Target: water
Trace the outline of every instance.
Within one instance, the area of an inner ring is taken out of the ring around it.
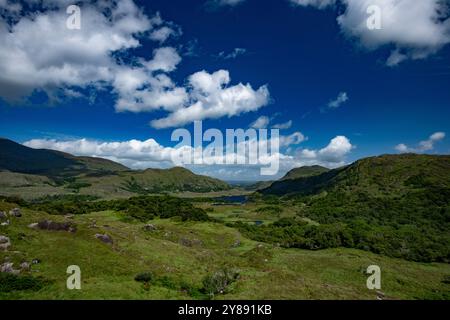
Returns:
[[[244,195],[236,195],[234,196],[224,196],[216,198],[214,199],[217,201],[229,203],[243,204],[247,202],[248,201],[248,197]]]

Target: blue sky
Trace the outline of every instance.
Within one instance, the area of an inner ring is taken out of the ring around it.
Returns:
[[[107,157],[137,168],[153,166],[171,166],[164,160],[158,161],[158,157],[121,156],[121,150],[98,152],[98,144],[110,142],[126,142],[134,139],[143,142],[153,138],[160,147],[169,148],[176,144],[169,139],[173,130],[180,127],[192,128],[192,121],[183,122],[170,120],[170,126],[158,127],[149,123],[153,120],[170,117],[177,110],[199,101],[192,92],[182,106],[175,102],[149,107],[146,103],[134,105],[136,91],[118,83],[118,78],[144,60],[149,63],[140,69],[151,73],[143,82],[152,80],[160,73],[171,79],[173,87],[190,91],[190,75],[209,76],[220,70],[227,72],[230,79],[223,88],[249,84],[246,93],[251,94],[251,99],[231,113],[214,105],[215,99],[203,105],[203,113],[215,116],[201,116],[204,128],[247,128],[261,116],[271,118],[268,127],[278,124],[292,124],[280,132],[285,136],[300,132],[303,137],[282,149],[284,155],[292,157],[280,171],[304,164],[342,165],[363,157],[388,153],[406,152],[449,153],[450,144],[444,133],[449,133],[450,105],[450,24],[446,10],[439,23],[433,18],[440,2],[433,0],[426,0],[418,10],[386,7],[395,19],[382,20],[382,30],[366,30],[359,27],[368,18],[357,7],[354,0],[332,1],[247,0],[235,1],[178,0],[162,1],[124,1],[122,9],[109,0],[104,7],[88,2],[81,2],[81,30],[49,31],[30,16],[29,6],[38,11],[38,15],[49,16],[49,24],[66,20],[67,0],[57,4],[49,0],[38,4],[22,2],[21,8],[11,8],[12,3],[0,4],[3,26],[0,30],[2,43],[7,43],[2,50],[0,70],[0,135],[34,147],[49,147],[82,154]],[[208,168],[191,168],[195,171],[231,180],[238,178],[257,179],[253,170],[225,168],[220,172],[215,166]],[[96,14],[107,15],[105,8],[120,11],[127,19],[99,25],[88,20]],[[320,158],[320,151],[329,146],[335,137],[345,137],[344,150],[331,158]],[[101,39],[84,48],[62,49],[61,45],[76,46],[78,42],[69,41],[77,31],[82,35],[78,40],[85,43],[100,33]],[[155,50],[170,48],[170,52],[162,57],[166,67],[155,69]],[[75,70],[86,67],[86,72],[74,75],[64,69],[64,62]],[[80,138],[95,143],[97,147],[79,148]],[[111,34],[116,33],[123,38],[116,46],[111,45]],[[152,92],[148,99],[159,99],[148,82],[145,88]],[[34,22],[40,34],[27,35]],[[99,68],[103,65],[114,72],[106,76]],[[305,150],[315,152],[310,158],[302,159]],[[192,119],[187,109],[179,116]],[[412,7],[417,1],[401,0]],[[32,66],[29,77],[23,69]],[[127,101],[120,108],[118,101],[122,98]],[[169,36],[161,35],[163,30],[171,32]],[[347,97],[333,103],[339,95]],[[390,1],[370,1],[382,4]],[[24,49],[17,43],[27,43]],[[107,48],[95,50],[96,45]],[[20,60],[22,52],[27,57]],[[129,44],[134,39],[138,44]]]

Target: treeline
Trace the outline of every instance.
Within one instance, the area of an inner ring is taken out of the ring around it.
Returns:
[[[355,248],[389,256],[415,261],[432,262],[430,261],[450,262],[450,189],[433,187],[420,190],[414,190],[400,196],[386,197],[375,196],[364,192],[354,192],[332,191],[323,195],[297,197],[296,201],[301,209],[300,217],[308,218],[320,223],[316,226],[297,219],[282,219],[272,225],[262,226],[257,226],[240,223],[233,224],[247,236],[255,240],[277,244],[284,247],[291,247],[315,250],[319,249],[339,247]]]
[[[143,221],[151,220],[156,217],[165,218],[169,218],[179,216],[182,221],[192,220],[197,221],[207,221],[210,219],[207,214],[203,209],[194,207],[189,201],[171,196],[141,196],[124,199],[93,201],[89,198],[81,196],[79,197],[67,197],[43,199],[38,202],[27,202],[21,201],[21,205],[37,211],[43,211],[54,215],[81,214],[110,210],[123,212],[133,218]]]

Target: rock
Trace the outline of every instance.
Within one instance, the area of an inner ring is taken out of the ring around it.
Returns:
[[[22,215],[21,210],[19,208],[15,208],[9,211],[9,215],[15,217],[21,217]]]
[[[20,273],[20,270],[17,270],[13,268],[13,263],[9,262],[3,263],[5,264],[0,265],[0,272],[5,273],[7,273],[16,274],[16,275]]]
[[[32,262],[33,266],[35,264],[39,264],[40,262],[40,260],[38,259],[33,259]]]
[[[4,219],[8,217],[7,216],[6,212],[2,211],[0,211],[0,219]]]
[[[56,222],[49,220],[43,220],[37,223],[37,228],[44,230],[59,231],[76,232],[76,228],[72,223],[68,222],[64,222],[62,223]]]
[[[34,229],[38,229],[38,223],[32,223],[28,225],[29,228]]]
[[[232,246],[234,248],[239,247],[241,245],[241,241],[238,239],[237,239]]]
[[[191,240],[186,238],[181,238],[180,240],[180,244],[184,246],[190,247],[195,246],[201,246],[203,244],[201,240],[197,239],[195,239]]]
[[[2,222],[0,225],[3,226],[8,226],[10,223],[9,218],[6,222]]]
[[[152,224],[147,224],[143,227],[145,231],[155,231],[157,230],[156,226],[155,226]]]
[[[385,295],[382,291],[378,290],[376,290],[377,298],[379,300],[384,300],[385,296]]]
[[[180,244],[184,246],[191,247],[193,245],[191,241],[192,240],[190,240],[186,238],[181,238],[180,240]]]
[[[11,243],[9,238],[5,236],[0,236],[0,249],[4,250],[2,251],[7,251],[8,249],[11,245]]]
[[[113,240],[109,235],[105,234],[96,234],[95,237],[105,243],[109,244],[113,244]]]
[[[24,271],[29,271],[31,266],[28,262],[22,262],[20,265],[21,270]]]

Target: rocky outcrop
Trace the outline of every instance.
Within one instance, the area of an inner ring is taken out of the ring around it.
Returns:
[[[9,273],[17,275],[20,274],[20,270],[18,269],[14,269],[13,266],[14,264],[11,262],[6,262],[1,265],[0,266],[0,272],[5,273]]]
[[[76,226],[70,222],[56,222],[49,220],[43,220],[35,224],[30,224],[29,227],[32,228],[36,228],[42,230],[59,231],[76,232]]]
[[[7,251],[11,244],[9,237],[8,237],[1,235],[0,236],[0,249],[4,250],[2,251]]]
[[[9,211],[9,215],[13,217],[21,217],[22,215],[21,210],[19,208],[15,208]]]
[[[109,244],[113,244],[113,239],[107,234],[95,234],[95,238],[99,239],[100,240],[105,243]]]
[[[151,224],[147,224],[145,225],[144,225],[143,229],[146,231],[156,231],[157,229],[157,227],[155,225]]]

